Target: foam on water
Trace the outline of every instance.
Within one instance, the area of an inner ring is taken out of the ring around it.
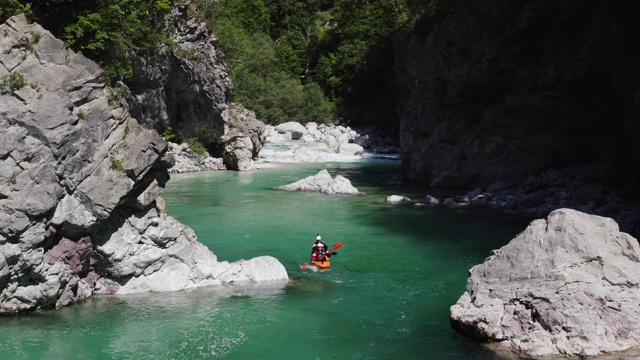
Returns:
[[[326,162],[336,162],[340,163],[349,162],[359,162],[377,159],[396,161],[400,160],[400,154],[379,154],[366,151],[361,155],[350,155],[330,152],[326,144],[319,142],[307,142],[300,140],[285,140],[277,143],[268,143],[261,149],[257,163],[303,163]]]

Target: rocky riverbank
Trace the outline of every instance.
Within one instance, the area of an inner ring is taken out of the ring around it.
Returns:
[[[420,206],[437,206],[452,207],[469,206],[490,209],[524,217],[528,219],[533,219],[547,216],[551,211],[561,208],[569,208],[596,215],[612,218],[619,224],[621,230],[638,237],[640,233],[640,209],[637,205],[628,203],[613,190],[595,182],[593,175],[601,170],[590,167],[582,168],[552,169],[536,176],[531,176],[522,184],[514,184],[506,182],[496,182],[484,189],[478,188],[453,197],[439,198],[427,194],[424,198],[418,199],[403,196],[403,201],[395,201]]]
[[[454,207],[468,206],[489,209],[523,217],[529,219],[544,217],[554,210],[561,208],[572,208],[586,213],[614,218],[622,230],[636,236],[640,235],[640,208],[625,201],[619,194],[603,185],[598,185],[598,177],[602,170],[596,165],[590,167],[554,169],[529,177],[524,183],[495,182],[485,188],[477,188],[452,197],[440,198],[427,194],[422,198],[416,199],[399,194],[391,198],[389,202],[400,204],[412,204],[416,206],[431,206]],[[277,146],[280,150],[263,149],[253,161],[253,168],[258,169],[272,163],[291,162],[357,161],[365,156],[394,158],[399,150],[397,144],[391,139],[386,138],[373,128],[353,129],[347,126],[310,123],[304,125],[294,122],[276,126],[266,125],[263,134],[265,144]],[[226,169],[223,159],[208,156],[200,157],[184,145],[170,144],[170,150],[176,157],[176,165],[169,171],[174,173]]]
[[[433,17],[413,33],[409,39],[396,47],[395,77],[404,175],[406,179],[435,187],[460,188],[485,188],[499,180],[522,184],[529,176],[557,168],[588,164],[607,163],[608,167],[599,175],[621,188],[628,187],[633,192],[638,183],[638,172],[630,170],[640,167],[640,154],[635,143],[640,134],[640,123],[636,120],[640,113],[640,79],[637,69],[640,52],[627,50],[637,48],[637,38],[628,34],[638,34],[640,5],[632,1],[597,2],[588,4],[577,0],[559,2],[551,1],[521,2],[477,2],[455,1],[435,7]]]
[[[364,156],[399,159],[399,146],[394,140],[382,136],[376,128],[353,129],[347,126],[330,124],[319,124],[312,122],[303,125],[296,122],[291,122],[276,126],[264,125],[262,134],[252,137],[256,139],[263,139],[259,146],[261,151],[255,152],[258,146],[253,146],[254,151],[244,151],[243,162],[248,165],[238,169],[243,170],[260,169],[279,162],[314,162],[337,161],[354,161],[361,160]],[[169,150],[175,157],[176,163],[168,172],[177,173],[204,171],[227,170],[224,159],[210,156],[209,153],[199,154],[190,149],[187,144],[180,144],[169,143]],[[263,148],[267,145],[272,145],[278,148],[278,152]]]

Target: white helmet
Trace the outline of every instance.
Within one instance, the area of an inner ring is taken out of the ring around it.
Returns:
[[[324,244],[323,243],[319,243],[318,242],[317,247],[324,247]]]
[[[319,235],[317,235],[316,240],[321,240],[321,236]]]

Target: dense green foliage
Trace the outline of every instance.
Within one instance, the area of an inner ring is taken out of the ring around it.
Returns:
[[[111,79],[130,78],[132,69],[126,53],[132,50],[147,49],[156,49],[159,44],[168,41],[168,37],[157,26],[159,21],[169,14],[172,4],[171,0],[136,1],[124,0],[102,0],[94,1],[72,0],[57,0],[30,2],[18,0],[0,0],[0,22],[11,16],[22,12],[64,40],[74,50],[80,52],[99,63]]]
[[[131,65],[127,57],[127,51],[142,49],[153,49],[166,38],[158,29],[157,20],[170,12],[170,0],[144,1],[114,0],[102,0],[97,2],[97,8],[79,14],[76,21],[64,27],[64,38],[67,44],[91,58],[98,59],[109,77],[131,77]]]
[[[358,91],[383,92],[392,66],[391,49],[395,40],[403,36],[417,21],[427,8],[422,2],[413,4],[403,0],[310,0],[306,1],[288,0],[209,0],[202,3],[203,15],[214,26],[228,60],[234,85],[233,100],[240,102],[257,113],[260,118],[270,123],[278,123],[292,120],[326,122],[344,113]],[[366,77],[380,79],[373,82]]]
[[[6,19],[16,14],[23,13],[28,16],[32,16],[31,7],[31,3],[26,3],[22,1],[16,0],[0,0],[0,23],[6,21]]]
[[[262,121],[274,124],[290,121],[314,121],[323,123],[333,121],[334,105],[325,95],[318,84],[305,78],[301,58],[306,50],[292,47],[283,37],[277,38],[270,35],[277,29],[272,19],[274,9],[273,5],[261,0],[242,1],[236,0],[208,1],[204,15],[214,27],[226,54],[234,86],[233,101],[241,103],[255,112]]]

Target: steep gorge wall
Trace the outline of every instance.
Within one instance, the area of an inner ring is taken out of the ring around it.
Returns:
[[[396,70],[400,99],[399,113],[404,175],[407,179],[441,187],[461,187],[484,186],[497,181],[521,182],[530,176],[553,167],[582,166],[593,163],[605,163],[603,177],[621,186],[633,187],[634,168],[640,166],[640,153],[633,145],[640,133],[640,53],[639,22],[640,4],[622,1],[585,3],[580,1],[489,2],[454,1],[439,9],[440,13],[417,31],[403,50],[397,53]]]
[[[126,97],[131,114],[138,119],[143,127],[154,128],[161,134],[167,127],[171,127],[178,140],[182,141],[191,138],[196,138],[214,153],[215,157],[222,157],[224,145],[224,125],[228,118],[228,106],[231,84],[224,55],[218,46],[218,39],[205,22],[190,13],[190,0],[174,6],[166,24],[160,25],[166,28],[175,45],[155,54],[139,53],[133,54],[133,77],[125,81],[129,91]]]
[[[8,314],[72,304],[94,294],[120,294],[147,291],[171,291],[203,286],[239,282],[287,280],[286,269],[274,258],[266,256],[232,263],[218,261],[214,253],[198,242],[192,230],[166,215],[161,196],[173,159],[167,154],[167,144],[155,131],[143,128],[130,114],[115,91],[107,86],[103,72],[95,63],[67,49],[63,43],[37,24],[29,24],[23,16],[15,16],[0,26],[0,314]]]
[[[256,118],[255,114],[239,104],[229,104],[231,81],[224,55],[220,49],[217,38],[208,24],[197,16],[199,1],[185,1],[174,5],[170,16],[162,26],[169,34],[173,44],[155,53],[138,52],[132,54],[133,66],[133,76],[121,84],[129,111],[145,127],[162,133],[170,127],[176,137],[173,141],[183,142],[193,138],[202,143],[213,157],[222,158],[227,169],[236,170],[254,170],[254,161],[265,142],[263,134],[264,124]]]

